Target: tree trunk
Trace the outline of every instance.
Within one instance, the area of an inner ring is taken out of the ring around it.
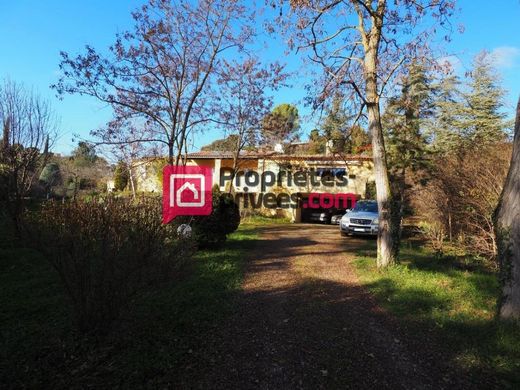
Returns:
[[[450,206],[448,213],[448,220],[449,238],[449,239],[450,244],[453,240],[452,220],[452,218],[451,208]]]
[[[136,197],[136,191],[135,184],[133,176],[133,171],[131,167],[131,163],[129,164],[128,165],[128,169],[130,184],[131,189],[132,193],[132,197],[135,201]]]
[[[170,141],[168,144],[168,165],[173,165],[174,163],[174,145],[173,141]],[[178,165],[178,161],[177,164],[175,165]]]
[[[392,233],[393,229],[393,224],[391,208],[392,204],[384,143],[380,118],[380,111],[378,103],[367,104],[369,127],[372,140],[373,159],[376,188],[376,195],[379,212],[379,228],[377,244],[377,264],[378,268],[385,268],[395,263],[395,253],[394,238]]]
[[[399,245],[401,241],[403,232],[403,225],[405,209],[405,205],[406,197],[405,199],[406,183],[406,169],[404,166],[401,171],[401,176],[399,179],[399,197],[398,204],[392,205],[397,209],[393,211],[397,214],[395,214],[395,219],[394,223],[396,224],[396,235],[394,235],[394,240],[393,244],[395,249],[395,257],[399,257]]]
[[[376,60],[377,54],[377,43],[371,43],[366,53],[365,60],[366,100],[369,132],[371,136],[374,168],[374,172],[379,213],[379,228],[377,244],[377,264],[378,268],[385,268],[395,263],[396,259],[396,253],[395,249],[397,244],[395,234],[395,221],[392,217],[392,201],[382,127],[379,100],[377,88]]]
[[[509,170],[496,212],[495,216],[496,232],[502,289],[502,293],[499,305],[499,314],[501,318],[508,319],[520,319],[520,98],[517,106],[512,158]]]

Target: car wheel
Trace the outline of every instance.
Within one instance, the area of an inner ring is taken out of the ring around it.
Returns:
[[[345,232],[341,231],[340,233],[342,237],[346,237],[349,235]]]

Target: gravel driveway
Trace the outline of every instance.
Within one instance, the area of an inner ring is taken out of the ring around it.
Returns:
[[[203,338],[203,342],[176,377],[179,381],[174,385],[185,388],[251,389],[418,389],[465,388],[472,387],[462,381],[462,373],[455,373],[436,351],[426,335],[409,334],[378,306],[364,288],[360,286],[350,261],[361,247],[375,246],[375,240],[367,238],[341,238],[337,226],[300,225],[273,225],[262,228],[261,239],[251,251],[241,292],[236,298],[234,314],[228,321]]]

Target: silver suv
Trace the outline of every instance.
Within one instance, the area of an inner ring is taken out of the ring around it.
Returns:
[[[340,230],[342,237],[350,234],[371,235],[375,236],[378,232],[379,222],[378,218],[379,218],[377,203],[375,200],[363,200],[357,202],[354,208],[346,213],[341,219],[340,226]]]

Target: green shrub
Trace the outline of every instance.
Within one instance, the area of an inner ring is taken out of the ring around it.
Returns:
[[[436,221],[430,222],[421,221],[419,224],[420,231],[424,237],[428,242],[437,255],[442,255],[443,254],[445,235],[444,226]]]
[[[114,172],[114,190],[117,191],[122,191],[127,187],[129,179],[129,173],[127,165],[123,161],[119,161],[117,165]]]
[[[377,192],[376,191],[376,186],[375,181],[371,181],[369,183],[367,180],[365,187],[365,199],[376,199]]]
[[[230,194],[224,194],[217,190],[213,189],[213,210],[210,216],[185,217],[177,219],[177,223],[189,223],[193,230],[193,237],[200,248],[213,248],[220,247],[226,241],[227,235],[235,231],[238,227],[240,223],[240,217],[239,208]]]
[[[28,216],[26,231],[30,243],[48,258],[59,274],[71,302],[78,329],[83,332],[108,330],[111,323],[117,318],[133,296],[141,292],[146,288],[172,276],[192,255],[193,248],[192,241],[178,238],[173,226],[162,225],[160,200],[156,198],[142,198],[135,200],[110,198],[94,198],[88,202],[70,202],[62,203],[51,201],[44,204],[41,210]]]
[[[221,220],[223,230],[228,234],[235,232],[238,228],[240,224],[240,213],[239,208],[232,195],[228,194],[220,194],[217,209],[217,213]]]
[[[61,173],[58,163],[52,162],[46,165],[42,171],[39,177],[39,181],[46,187],[44,188],[50,188],[57,185],[61,184],[62,180]]]

